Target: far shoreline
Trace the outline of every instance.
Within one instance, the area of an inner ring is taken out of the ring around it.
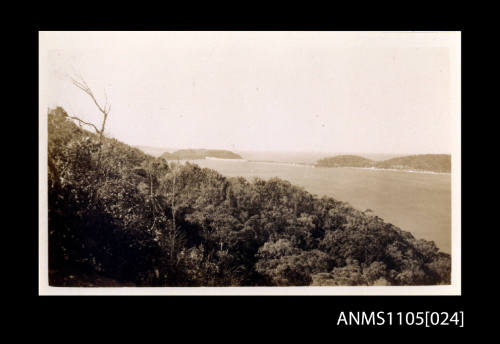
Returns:
[[[201,160],[223,161],[238,162],[254,163],[263,164],[272,164],[290,166],[294,167],[325,168],[323,169],[342,168],[357,169],[373,171],[401,172],[409,173],[441,175],[450,175],[451,177],[451,172],[439,172],[424,170],[395,169],[368,167],[341,166],[319,166],[312,164],[293,162],[271,161],[262,161],[242,159],[227,159],[210,157],[206,157],[203,159],[180,159],[176,161],[195,163]],[[170,161],[175,161],[173,160],[167,160]]]
[[[387,171],[400,172],[413,173],[430,174],[447,175],[451,175],[451,173],[449,172],[438,172],[422,170],[417,170],[397,169],[376,168],[374,167],[352,167],[348,166],[338,167],[314,166],[320,168],[350,168],[367,170],[378,171]]]

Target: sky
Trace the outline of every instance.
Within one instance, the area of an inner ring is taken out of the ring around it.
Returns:
[[[405,154],[451,153],[454,136],[453,122],[461,117],[457,106],[459,66],[456,62],[460,34],[454,32],[207,32],[186,31],[182,32],[40,32],[40,103],[47,107],[62,106],[70,114],[98,124],[103,118],[90,98],[71,83],[71,77],[82,76],[102,104],[107,94],[112,109],[106,127],[106,135],[129,144],[157,147],[225,149],[237,151],[338,152]]]

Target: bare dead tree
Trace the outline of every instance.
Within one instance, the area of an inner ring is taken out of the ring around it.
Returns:
[[[92,127],[96,132],[99,136],[99,141],[100,145],[102,145],[106,122],[108,118],[109,114],[111,110],[111,105],[108,101],[107,92],[104,89],[105,100],[105,104],[101,105],[96,98],[93,92],[84,79],[80,74],[75,78],[71,77],[72,83],[80,89],[90,97],[98,109],[103,115],[103,119],[101,124],[100,129],[92,123],[84,121],[76,116],[67,116],[70,118],[77,120],[80,124],[84,124]],[[102,151],[99,147],[97,162],[97,171],[99,171]]]
[[[172,189],[171,208],[172,216],[173,228],[175,231],[176,227],[175,217],[176,213],[176,206],[175,202],[176,192],[176,179],[178,171],[178,166],[177,164],[173,170],[172,169],[173,174],[172,185]]]
[[[152,164],[150,161],[147,166],[147,173],[149,178],[150,184],[150,193],[149,198],[150,196],[150,202],[153,218],[153,223],[150,229],[152,231],[154,230],[156,222],[156,214],[155,199],[153,189],[153,169]]]
[[[97,178],[101,179],[100,178],[101,172],[101,166],[102,148],[104,132],[107,119],[111,110],[111,105],[109,104],[107,94],[104,89],[105,99],[105,104],[101,105],[98,101],[93,92],[84,79],[81,75],[77,75],[76,78],[71,77],[72,83],[90,97],[98,109],[103,115],[103,119],[100,128],[96,125],[90,122],[85,121],[75,116],[71,116],[67,115],[68,118],[78,121],[80,125],[84,124],[89,126],[93,128],[97,134],[99,138],[99,144],[97,160],[96,168],[97,174]],[[91,196],[91,200],[95,201],[96,193]]]
[[[78,80],[74,78],[71,78],[73,84],[87,94],[92,100],[102,114],[103,118],[100,129],[95,125],[91,123],[82,120],[76,117],[72,116],[70,118],[74,119],[82,123],[93,127],[97,134],[98,134],[101,141],[103,136],[107,119],[111,110],[111,104],[109,104],[107,94],[104,90],[105,96],[105,103],[102,107],[97,100],[91,89],[86,82],[81,76],[78,76]]]
[[[177,233],[176,218],[175,220],[176,214],[176,186],[177,174],[179,169],[177,163],[174,168],[175,169],[172,169],[173,176],[172,183],[172,190],[171,207],[172,225],[172,229],[171,233],[172,233],[170,240],[170,255],[172,262],[173,260],[173,255],[176,241],[177,237]]]

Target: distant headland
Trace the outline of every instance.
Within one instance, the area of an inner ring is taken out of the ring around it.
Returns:
[[[241,156],[233,152],[225,150],[220,150],[198,149],[182,149],[176,151],[172,153],[166,152],[161,155],[161,157],[167,160],[195,160],[208,158],[231,159],[243,159]]]
[[[451,173],[451,155],[447,154],[422,154],[420,155],[413,155],[398,157],[381,161],[376,161],[368,159],[355,155],[339,155],[318,160],[315,166],[318,167],[353,167],[364,168],[387,169],[396,170],[419,171],[424,171],[440,173]]]

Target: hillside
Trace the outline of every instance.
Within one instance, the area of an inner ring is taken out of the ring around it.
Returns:
[[[197,149],[183,149],[170,153],[166,152],[160,156],[167,160],[191,160],[204,159],[207,157],[219,158],[224,159],[241,159],[243,158],[239,155],[230,151],[224,150],[219,150]]]
[[[227,178],[213,170],[188,163],[181,165],[148,155],[114,139],[102,138],[79,127],[67,118],[62,107],[48,112],[48,201],[49,285],[54,286],[130,286],[296,286],[319,285],[430,285],[450,283],[451,256],[441,252],[432,241],[417,239],[411,234],[370,214],[356,210],[346,203],[327,197],[319,198],[286,181],[275,178],[268,180],[256,179],[250,182],[242,178]]]
[[[353,155],[340,155],[319,160],[317,162],[315,166],[320,167],[355,167],[387,169],[409,170],[418,171],[426,171],[444,173],[451,173],[451,155],[441,154],[425,154],[423,155],[413,155],[394,158],[381,161],[376,161]]]

